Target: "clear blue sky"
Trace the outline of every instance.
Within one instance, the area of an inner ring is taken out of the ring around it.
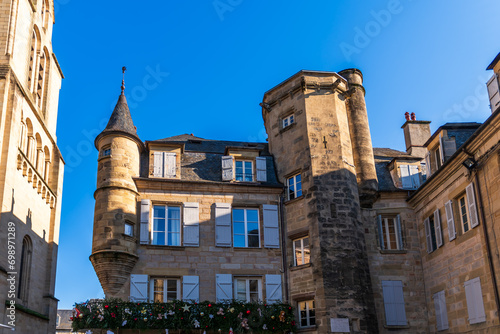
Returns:
[[[58,144],[67,163],[64,184],[56,292],[60,308],[71,308],[74,303],[104,295],[90,262],[97,160],[97,152],[93,146],[94,137],[104,128],[120,92],[122,66],[127,65],[126,91],[134,122],[141,140],[152,140],[189,132],[202,138],[250,141],[264,141],[266,137],[259,107],[264,92],[302,69],[336,71],[356,66],[364,73],[369,119],[374,146],[404,150],[402,126],[405,111],[415,112],[418,120],[432,120],[432,130],[449,121],[484,121],[490,113],[485,83],[491,74],[484,70],[500,50],[498,31],[499,2],[491,0],[430,2],[417,0],[365,1],[265,1],[261,0],[145,1],[117,0],[100,1],[55,0],[56,10],[53,45],[65,76],[60,97],[58,128]]]

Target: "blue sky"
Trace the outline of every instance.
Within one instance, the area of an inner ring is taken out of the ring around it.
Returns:
[[[259,105],[265,92],[301,69],[335,71],[353,67],[359,68],[364,73],[368,113],[374,146],[405,150],[402,128],[405,111],[415,112],[418,120],[430,120],[432,132],[445,122],[483,122],[490,114],[485,84],[491,74],[484,70],[500,50],[497,25],[500,3],[492,0],[430,2],[417,0],[363,1],[273,1],[253,0],[151,1],[139,3],[135,1],[55,0],[56,11],[53,46],[65,76],[61,90],[57,136],[60,149],[66,161],[56,291],[56,297],[60,299],[59,308],[71,308],[74,303],[104,296],[90,261],[97,162],[97,152],[93,146],[93,139],[105,126],[120,93],[121,67],[127,66],[126,93],[134,122],[141,140],[152,140],[189,132],[204,138],[263,142],[266,138]]]

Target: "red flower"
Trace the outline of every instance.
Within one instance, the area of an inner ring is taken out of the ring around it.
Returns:
[[[115,313],[111,313],[111,317],[114,318],[116,317]]]
[[[209,304],[208,303],[208,307],[211,307],[213,305]]]
[[[105,305],[105,309],[108,309],[110,307],[107,305]]]
[[[246,313],[249,314],[252,312],[249,310],[247,310]]]
[[[289,307],[289,310],[293,309],[291,308],[293,307]]]
[[[134,321],[137,321],[139,319],[135,318],[134,317]]]

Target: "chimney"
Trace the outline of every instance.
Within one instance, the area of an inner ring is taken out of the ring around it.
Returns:
[[[417,121],[414,113],[411,113],[411,117],[412,118],[408,117],[408,113],[405,114],[406,121],[401,128],[404,130],[404,134],[406,146],[407,153],[416,157],[424,158],[427,152],[427,150],[424,145],[431,135],[430,128],[430,121]]]

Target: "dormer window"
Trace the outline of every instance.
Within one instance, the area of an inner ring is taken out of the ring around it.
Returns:
[[[242,152],[243,150],[233,154],[224,156],[221,157],[222,167],[222,180],[225,181],[250,182],[267,182],[267,158],[258,156],[258,151],[253,150],[248,152]]]
[[[294,114],[292,114],[288,116],[284,118],[283,117],[282,123],[282,127],[283,129],[293,124],[294,122]]]
[[[150,151],[149,166],[149,177],[156,178],[181,179],[181,167],[182,147],[178,145],[158,145],[154,143],[150,143],[149,146]]]
[[[240,160],[236,160],[235,163],[235,180],[237,181],[241,181],[252,182],[253,180],[253,161]]]

